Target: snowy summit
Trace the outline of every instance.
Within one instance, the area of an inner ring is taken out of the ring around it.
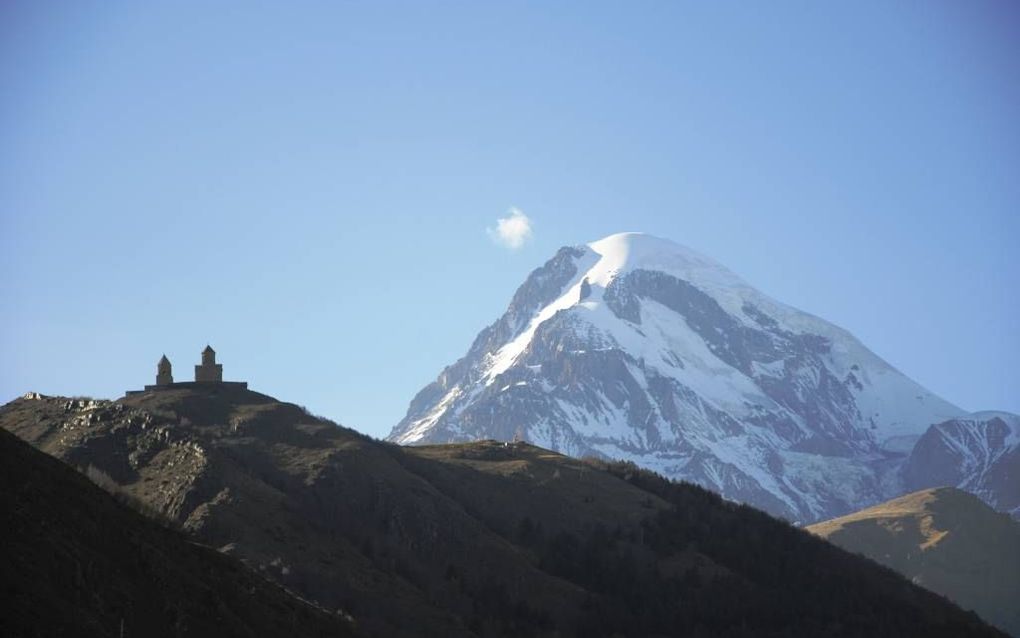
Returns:
[[[406,444],[509,438],[521,431],[531,442],[576,456],[589,454],[632,461],[671,477],[687,479],[796,521],[834,516],[884,499],[902,487],[897,464],[932,424],[963,416],[965,412],[925,390],[874,354],[844,329],[767,297],[716,261],[671,241],[640,233],[619,233],[582,246],[562,248],[520,286],[503,317],[480,333],[468,353],[417,395],[389,439]]]

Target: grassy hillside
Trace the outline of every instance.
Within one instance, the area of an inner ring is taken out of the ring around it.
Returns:
[[[976,618],[891,572],[752,509],[733,505],[696,486],[672,483],[632,466],[582,462],[528,445],[484,442],[408,449],[377,442],[265,395],[223,387],[204,389],[159,391],[108,402],[54,398],[19,399],[0,409],[0,425],[68,463],[101,472],[120,490],[177,523],[197,540],[242,559],[257,570],[327,608],[349,611],[361,631],[379,636],[579,636],[996,635]]]
[[[69,467],[40,452],[5,431],[0,431],[0,508],[4,533],[4,561],[0,579],[6,609],[0,616],[0,635],[13,637],[46,636],[283,636],[349,636],[354,634],[347,620],[303,602],[237,562],[208,548],[200,546],[129,509]]]
[[[1020,635],[1020,525],[1007,515],[996,512],[975,496],[954,488],[935,488],[912,493],[865,510],[811,526],[810,531],[850,551],[862,554],[894,569],[916,583],[950,598],[963,607],[977,611],[982,617],[1015,635]]]

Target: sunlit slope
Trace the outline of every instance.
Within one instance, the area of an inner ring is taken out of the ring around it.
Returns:
[[[806,529],[848,550],[865,555],[896,570],[920,585],[947,596],[965,608],[973,609],[991,622],[1015,634],[1020,634],[1020,525],[1008,516],[994,511],[975,496],[954,488],[934,488],[913,493],[855,513],[811,526]]]

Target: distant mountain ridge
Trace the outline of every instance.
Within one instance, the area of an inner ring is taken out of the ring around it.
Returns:
[[[974,494],[996,509],[1020,519],[1020,416],[1003,412],[980,412],[933,425],[915,445],[903,468],[903,475],[906,487],[913,490],[941,486],[954,486]]]
[[[1020,636],[1020,533],[1020,523],[994,511],[975,496],[954,488],[937,488],[915,492],[846,516],[809,526],[808,530],[850,551],[862,554],[894,569],[921,586],[946,596],[966,609],[974,609],[985,619],[1016,636]]]
[[[794,521],[813,521],[854,510],[906,491],[901,470],[905,456],[931,425],[968,416],[964,411],[918,385],[870,351],[845,330],[769,298],[711,259],[670,241],[638,233],[620,233],[583,246],[562,248],[518,289],[504,315],[480,333],[465,356],[445,369],[411,401],[407,414],[387,438],[402,445],[495,438],[508,441],[518,433],[537,444],[575,456],[591,455],[629,460],[670,477],[689,480]]]

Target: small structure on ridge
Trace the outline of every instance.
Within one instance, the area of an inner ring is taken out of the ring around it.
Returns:
[[[201,363],[195,366],[195,380],[191,382],[173,382],[171,361],[164,354],[157,364],[156,384],[152,385],[146,385],[143,390],[128,391],[126,395],[135,395],[150,391],[189,388],[225,386],[247,389],[247,382],[239,382],[223,381],[222,364],[216,363],[216,353],[208,344],[201,354]]]
[[[217,364],[215,360],[216,353],[208,344],[201,353],[202,361],[201,365],[195,365],[195,382],[222,382],[222,364]]]
[[[170,361],[164,353],[157,365],[157,370],[156,385],[159,386],[169,385],[173,384],[172,369]]]

